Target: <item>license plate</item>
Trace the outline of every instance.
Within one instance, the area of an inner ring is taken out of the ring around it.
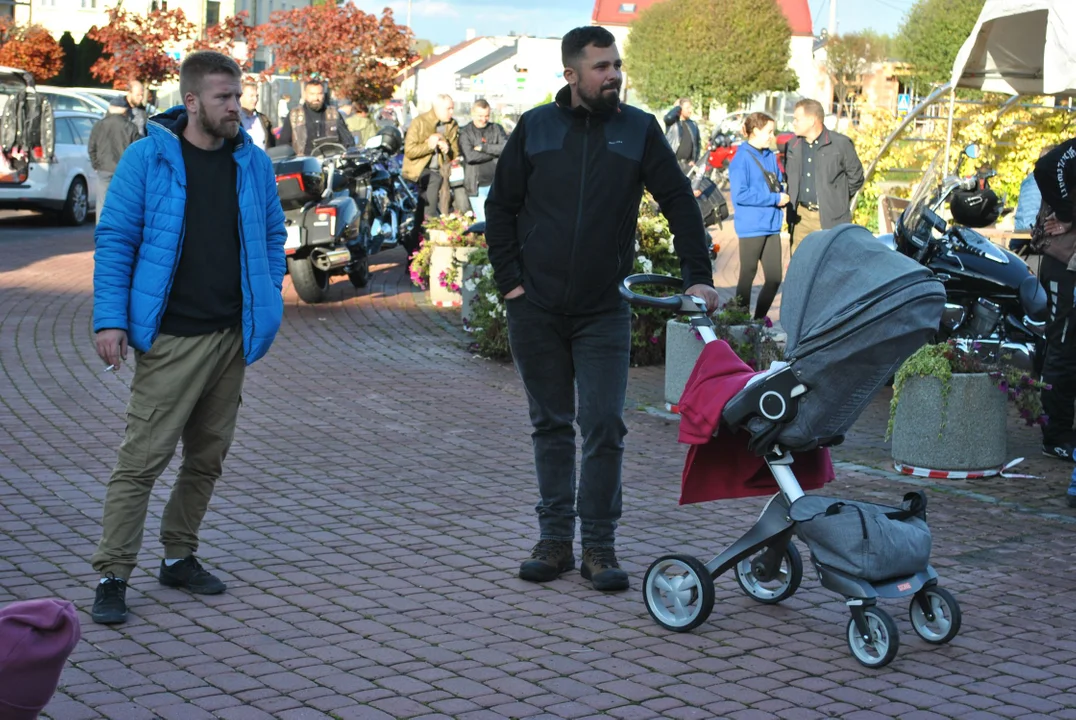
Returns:
[[[286,226],[287,238],[284,246],[286,250],[289,249],[296,249],[301,246],[300,235],[300,228],[294,225]]]

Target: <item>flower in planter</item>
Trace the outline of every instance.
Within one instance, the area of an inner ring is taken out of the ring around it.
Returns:
[[[1004,356],[993,363],[986,362],[972,352],[966,352],[954,340],[921,347],[898,370],[894,380],[890,417],[887,429],[886,440],[892,436],[893,425],[903,386],[910,377],[936,377],[942,384],[943,407],[947,407],[948,395],[951,379],[954,374],[987,374],[997,383],[997,387],[1017,409],[1020,416],[1028,426],[1045,425],[1048,420],[1041,403],[1041,390],[1049,389],[1049,385],[1033,379],[1020,369],[1012,366]],[[972,351],[981,348],[980,343],[973,343]]]

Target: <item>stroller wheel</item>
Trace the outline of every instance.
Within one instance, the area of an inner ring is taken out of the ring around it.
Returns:
[[[939,645],[947,643],[958,634],[961,624],[961,611],[958,603],[951,593],[939,587],[932,587],[920,591],[911,601],[909,612],[911,624],[916,633],[926,642]],[[929,617],[924,605],[929,608]]]
[[[686,633],[706,621],[712,611],[715,599],[715,593],[712,577],[703,562],[691,556],[679,554],[662,556],[652,563],[645,576],[643,594],[648,611],[657,623],[666,629]]]
[[[899,648],[899,634],[895,623],[888,613],[878,607],[870,607],[863,610],[872,640],[868,643],[859,633],[854,619],[850,619],[847,628],[847,639],[850,650],[857,661],[866,667],[877,668],[887,665],[895,658]]]
[[[803,573],[802,559],[796,546],[790,540],[774,576],[767,578],[761,561],[766,551],[752,558],[746,558],[737,564],[735,570],[736,578],[742,590],[750,597],[761,603],[768,604],[777,604],[794,594],[802,581]]]

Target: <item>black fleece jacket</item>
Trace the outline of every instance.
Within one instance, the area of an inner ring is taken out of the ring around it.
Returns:
[[[694,194],[654,116],[624,104],[613,112],[593,113],[582,107],[571,108],[570,88],[560,90],[555,102],[524,112],[503,150],[486,206],[486,237],[496,285],[503,295],[522,284],[530,301],[550,311],[573,315],[609,309],[621,304],[618,286],[634,266],[636,225],[644,187],[651,192],[669,222],[685,288],[698,284],[713,285],[708,237]]]

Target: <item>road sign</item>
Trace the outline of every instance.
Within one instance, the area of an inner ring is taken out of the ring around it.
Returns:
[[[903,115],[907,114],[911,110],[912,106],[911,95],[906,93],[898,94],[897,110],[898,114]]]

